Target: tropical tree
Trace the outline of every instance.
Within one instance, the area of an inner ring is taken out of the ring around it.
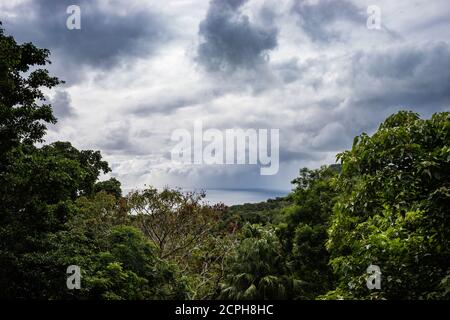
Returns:
[[[279,226],[278,235],[286,253],[286,258],[298,278],[303,281],[303,299],[313,299],[320,295],[325,293],[333,288],[333,277],[329,262],[329,254],[326,248],[326,242],[328,238],[327,231],[332,210],[335,203],[336,193],[334,186],[334,179],[340,171],[340,166],[324,166],[313,171],[306,168],[300,169],[300,176],[292,181],[295,187],[289,198],[294,203],[283,210],[283,221]]]
[[[333,211],[327,246],[331,253],[331,265],[338,279],[338,288],[328,294],[328,298],[371,298],[406,299],[449,298],[450,252],[450,225],[449,221],[450,193],[450,113],[436,113],[429,119],[423,120],[415,113],[402,111],[389,117],[371,137],[366,134],[356,137],[352,149],[339,155],[342,165],[342,172],[337,181],[339,199]],[[366,285],[367,269],[370,265],[377,265],[381,270],[381,290],[369,290]]]
[[[235,253],[228,259],[226,276],[222,284],[222,288],[220,297],[224,299],[294,299],[302,296],[302,282],[293,275],[285,261],[281,245],[273,228],[247,224],[244,228],[242,236],[242,240],[236,249]]]
[[[140,228],[148,238],[155,242],[158,248],[158,255],[162,258],[184,257],[189,255],[192,249],[206,239],[211,232],[220,214],[224,209],[223,205],[210,206],[201,201],[205,197],[205,193],[188,192],[184,193],[179,190],[166,188],[160,192],[155,188],[150,187],[144,190],[131,192],[127,197],[128,211],[135,216],[136,226]]]
[[[2,272],[0,276],[0,297],[40,298],[51,294],[50,289],[54,278],[45,262],[44,257],[50,245],[51,234],[65,229],[66,224],[77,211],[74,201],[81,195],[92,195],[93,187],[100,174],[110,170],[98,151],[79,151],[67,142],[58,142],[38,148],[35,144],[42,141],[48,125],[56,122],[50,105],[45,103],[42,88],[51,88],[62,82],[49,75],[47,70],[39,67],[48,64],[49,51],[37,48],[30,43],[19,45],[12,37],[6,36],[0,27],[0,268]],[[64,274],[66,270],[59,270],[60,274]]]

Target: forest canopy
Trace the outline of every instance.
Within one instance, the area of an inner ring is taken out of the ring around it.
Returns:
[[[228,207],[222,204],[212,205],[206,201],[203,193],[187,193],[177,189],[158,190],[152,187],[123,195],[120,182],[114,178],[99,182],[100,176],[112,171],[98,150],[77,150],[70,142],[56,142],[43,146],[47,127],[57,121],[42,92],[43,88],[51,89],[62,83],[44,68],[49,62],[49,50],[38,48],[31,43],[19,44],[0,28],[0,271],[0,298],[65,299],[393,299],[450,299],[450,112],[435,113],[430,119],[421,119],[417,113],[401,111],[387,118],[373,135],[363,133],[355,138],[351,149],[337,155],[338,164],[300,170],[289,196],[260,203]],[[71,291],[66,285],[66,268],[71,265],[79,265],[82,275],[81,289]],[[381,289],[371,290],[366,286],[367,269],[371,265],[380,266],[382,279]]]

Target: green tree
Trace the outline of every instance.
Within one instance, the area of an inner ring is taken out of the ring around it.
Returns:
[[[33,282],[26,286],[31,291],[27,297],[51,299],[112,299],[117,300],[128,299],[132,300],[147,299],[184,299],[188,291],[186,284],[175,265],[159,258],[157,248],[153,242],[145,238],[141,231],[129,225],[129,217],[124,216],[121,208],[114,196],[105,192],[101,192],[88,197],[81,197],[76,200],[74,209],[76,213],[66,222],[63,229],[57,232],[45,234],[45,251],[33,251],[25,254],[26,260],[34,263],[30,278]],[[66,286],[66,268],[70,265],[76,265],[80,267],[82,275],[80,290],[69,290]]]
[[[122,196],[121,183],[117,179],[113,177],[108,180],[104,181],[97,182],[94,186],[94,190],[92,190],[96,193],[103,191],[113,195],[119,200]]]
[[[46,129],[46,123],[55,123],[56,121],[49,104],[38,103],[45,100],[41,88],[44,87],[51,88],[61,83],[58,79],[49,75],[47,69],[35,68],[37,66],[45,66],[48,62],[49,51],[45,49],[38,49],[32,43],[17,44],[13,37],[5,35],[0,23],[0,172],[6,171],[7,166],[13,159],[8,156],[8,152],[21,143],[30,144],[41,141]]]
[[[243,231],[242,240],[235,252],[228,260],[226,275],[222,284],[222,288],[220,297],[224,299],[244,300],[253,299],[293,299],[302,296],[302,282],[296,278],[290,271],[289,267],[285,262],[281,245],[274,229],[268,226],[264,227],[257,225],[246,225]]]
[[[223,277],[225,272],[224,261],[234,246],[234,233],[222,228],[220,222],[226,209],[222,204],[210,205],[204,201],[205,193],[183,192],[177,189],[166,189],[159,191],[154,188],[148,188],[144,190],[132,192],[126,197],[128,211],[132,216],[133,224],[141,230],[147,238],[157,245],[157,255],[162,259],[168,260],[176,264],[186,272],[189,283],[189,298],[215,298],[218,294],[220,281]]]
[[[45,297],[53,277],[42,259],[48,249],[51,234],[65,228],[65,224],[77,211],[74,202],[79,196],[91,194],[95,183],[99,175],[110,170],[98,151],[79,151],[66,142],[58,142],[39,148],[34,143],[41,142],[46,131],[46,124],[56,122],[49,104],[45,104],[42,88],[51,88],[60,83],[58,79],[50,76],[47,70],[37,68],[48,63],[49,50],[39,49],[30,43],[19,45],[0,28],[0,268],[2,272],[0,279],[0,297]]]
[[[105,250],[95,255],[93,264],[86,266],[90,273],[86,273],[84,278],[86,289],[83,290],[89,298],[138,300],[136,299],[184,299],[187,291],[182,280],[177,277],[176,267],[167,262],[157,258],[157,247],[150,241],[137,229],[130,226],[120,225],[113,228],[106,242],[108,244]]]
[[[301,169],[299,177],[291,182],[296,186],[290,197],[293,203],[283,210],[284,221],[280,224],[278,234],[286,252],[286,259],[295,271],[296,276],[303,281],[303,299],[313,299],[331,289],[333,285],[332,271],[329,265],[329,254],[325,245],[328,238],[327,231],[332,210],[335,203],[336,193],[334,186],[334,179],[340,170],[340,166],[324,166],[319,169],[311,170],[305,168]]]
[[[365,134],[355,138],[352,150],[344,152],[338,156],[342,163],[342,172],[337,182],[339,199],[333,211],[327,246],[331,253],[331,265],[338,279],[338,288],[325,297],[408,299],[449,298],[450,252],[450,228],[449,219],[450,197],[450,113],[436,113],[429,119],[423,120],[415,113],[402,111],[389,117],[372,137]],[[382,273],[381,290],[369,290],[366,286],[366,270],[370,264],[379,265]]]
[[[183,258],[189,255],[192,249],[202,243],[208,236],[223,209],[223,205],[213,206],[203,203],[204,193],[200,193],[190,192],[184,193],[179,190],[166,188],[160,192],[154,188],[148,188],[144,190],[132,192],[127,196],[129,212],[135,215],[136,225],[142,230],[144,234],[156,244],[161,258]]]

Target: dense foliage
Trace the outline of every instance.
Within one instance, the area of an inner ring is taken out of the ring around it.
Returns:
[[[281,244],[273,228],[256,225],[246,225],[243,231],[241,241],[234,254],[229,258],[228,265],[228,272],[222,285],[221,298],[230,299],[292,299],[299,296],[301,289],[301,281],[295,278],[286,262],[283,252]]]
[[[449,298],[450,274],[450,221],[449,217],[450,201],[450,113],[434,114],[430,120],[421,120],[418,115],[410,112],[399,112],[386,120],[372,137],[363,134],[355,139],[352,150],[338,155],[343,164],[342,172],[337,181],[338,200],[333,213],[327,246],[331,253],[331,264],[338,278],[338,288],[332,295],[354,298],[421,299],[432,298]],[[383,276],[383,286],[379,292],[371,293],[364,289],[365,270],[369,264],[379,265]]]
[[[247,204],[230,207],[208,204],[203,193],[185,193],[177,189],[158,190],[151,187],[123,195],[118,179],[99,181],[100,176],[111,171],[99,151],[75,149],[68,141],[42,145],[47,125],[57,122],[44,98],[43,88],[50,89],[61,83],[43,68],[48,62],[49,52],[30,43],[20,45],[0,29],[0,298],[69,299],[424,299],[450,299],[450,113],[439,113],[426,120],[411,112],[400,112],[389,117],[372,136],[363,134],[355,138],[352,149],[338,155],[339,165],[324,166],[314,170],[303,168],[293,182],[294,189],[288,196],[256,204]],[[67,266],[80,266],[82,278],[80,289],[70,289],[66,286]],[[371,290],[366,285],[367,267],[376,264],[381,270],[381,288]]]

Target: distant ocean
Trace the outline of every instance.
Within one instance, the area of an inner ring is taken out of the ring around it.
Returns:
[[[256,203],[265,201],[269,199],[273,199],[277,197],[282,197],[287,195],[289,191],[272,190],[264,189],[206,189],[206,200],[212,204],[221,202],[227,205],[231,205],[249,203]]]
[[[211,204],[215,204],[221,202],[228,206],[232,205],[248,203],[256,203],[265,201],[269,199],[274,199],[278,197],[282,197],[288,195],[290,191],[282,190],[259,189],[182,189],[180,190],[186,192],[191,191],[195,191],[199,192],[202,190],[206,191],[206,198],[205,200]],[[123,192],[126,196],[132,189],[123,188]]]

